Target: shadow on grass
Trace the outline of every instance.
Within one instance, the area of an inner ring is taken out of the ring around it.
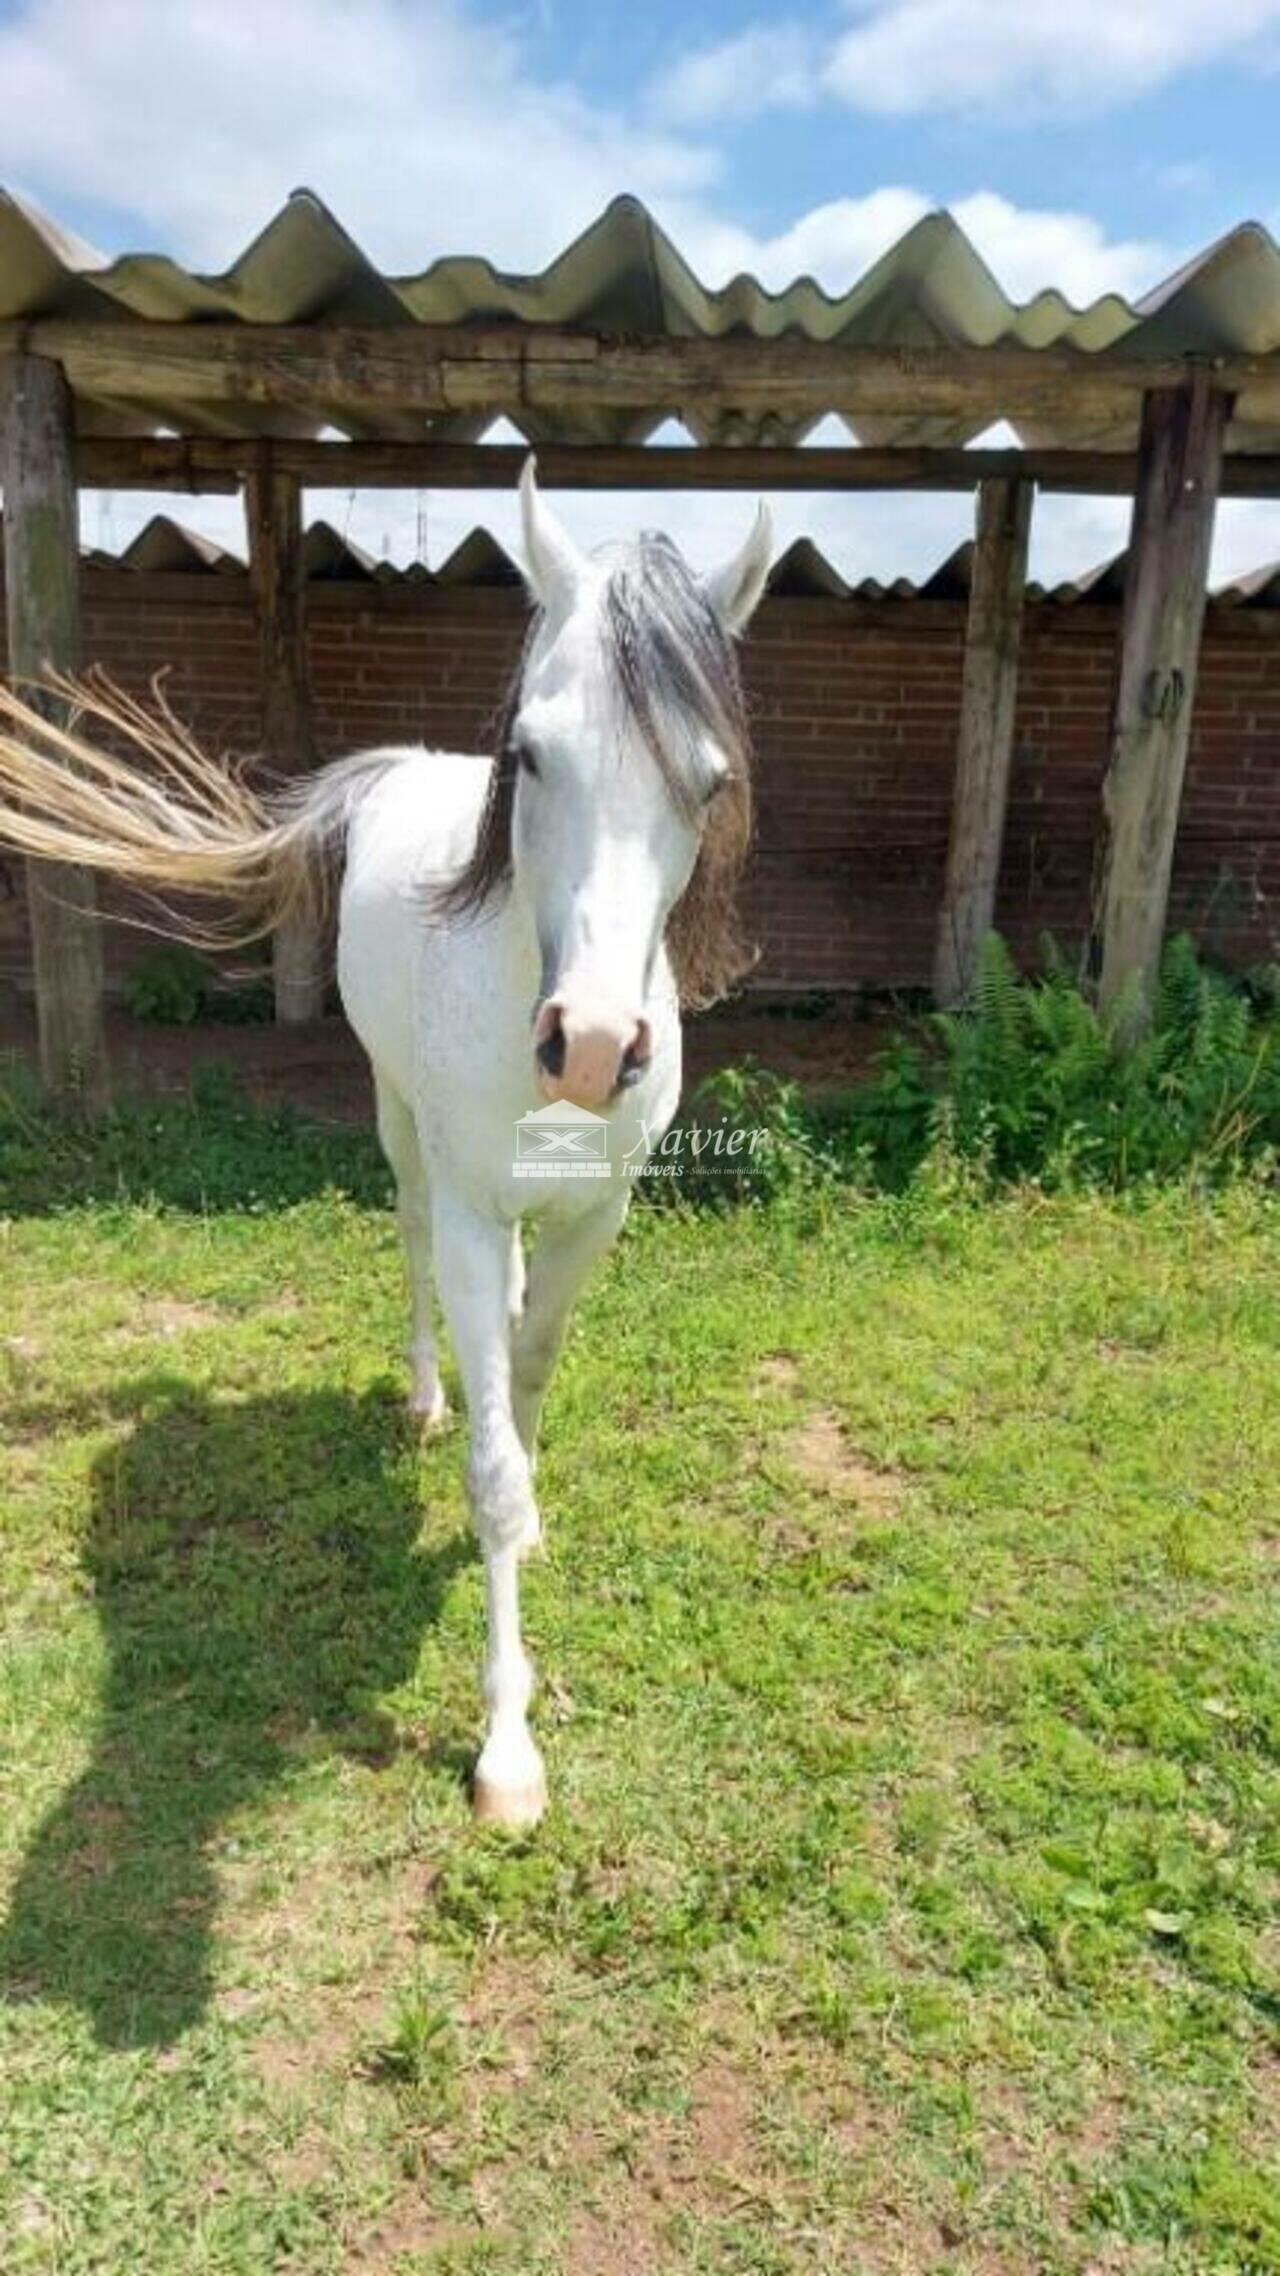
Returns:
[[[217,1883],[210,1847],[230,1815],[288,1774],[306,1732],[365,1760],[393,1746],[375,1697],[412,1671],[424,1629],[437,1618],[449,1576],[471,1553],[465,1532],[434,1552],[419,1541],[420,1512],[397,1469],[407,1427],[385,1394],[357,1398],[334,1391],[219,1403],[169,1379],[136,1387],[131,1434],[96,1465],[86,1567],[106,1639],[108,1665],[91,1763],[36,1832],[0,1942],[0,1986],[8,1998],[54,1997],[82,2007],[102,2044],[117,2047],[168,2044],[199,2019],[209,2001]]]
[[[125,1100],[108,1116],[87,1126],[59,1117],[40,1105],[27,1078],[0,1059],[0,1210],[9,1215],[41,1217],[91,1202],[141,1204],[199,1214],[287,1207],[336,1190],[362,1206],[390,1207],[391,1180],[372,1129],[310,1122],[290,1107],[260,1108],[247,1103],[232,1078],[214,1067],[201,1071],[189,1099]]]

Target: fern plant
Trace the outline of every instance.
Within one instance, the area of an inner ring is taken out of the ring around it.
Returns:
[[[941,1129],[956,1156],[985,1163],[995,1180],[1034,1176],[1046,1184],[1095,1183],[1110,1185],[1197,1168],[1216,1176],[1280,1144],[1280,1015],[1264,990],[1246,988],[1207,967],[1185,937],[1171,942],[1164,958],[1149,1030],[1134,1047],[1120,1048],[1117,1019],[1102,1017],[1058,952],[1048,949],[1041,977],[1020,979],[1005,943],[992,936],[984,946],[971,1007],[927,1019],[918,1041],[899,1042],[882,1063],[877,1080],[852,1103],[841,1132],[844,1144],[869,1149],[882,1181],[898,1186],[912,1173]]]

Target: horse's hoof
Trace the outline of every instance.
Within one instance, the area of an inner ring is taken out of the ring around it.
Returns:
[[[442,1432],[452,1420],[452,1411],[441,1388],[437,1386],[434,1392],[422,1398],[412,1396],[409,1403],[409,1413],[416,1422],[422,1437],[430,1437]]]
[[[545,1813],[547,1799],[545,1779],[540,1770],[536,1778],[518,1785],[500,1786],[477,1772],[473,1785],[473,1810],[477,1821],[515,1830],[535,1826]]]

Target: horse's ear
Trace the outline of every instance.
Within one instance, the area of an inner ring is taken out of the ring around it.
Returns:
[[[706,577],[704,587],[711,605],[728,631],[736,635],[744,629],[763,593],[769,570],[772,547],[772,526],[768,508],[761,502],[745,543],[729,561]]]
[[[535,461],[532,455],[525,462],[519,482],[527,582],[535,601],[548,611],[562,612],[571,607],[583,559],[567,532],[540,495],[536,482]]]

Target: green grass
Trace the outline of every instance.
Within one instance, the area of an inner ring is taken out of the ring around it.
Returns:
[[[523,1589],[554,1805],[537,1836],[510,1840],[472,1827],[463,1780],[476,1743],[482,1580],[465,1531],[459,1435],[420,1448],[402,1414],[400,1264],[382,1178],[363,1140],[168,1108],[86,1147],[17,1120],[0,1148],[13,1213],[0,1224],[3,1577],[0,2265],[20,2272],[350,2276],[595,2276],[1168,2271],[1203,2276],[1280,2270],[1280,1669],[1280,1205],[1260,1189],[971,1201],[936,1174],[903,1200],[826,1200],[714,1217],[642,1210],[577,1318],[551,1400],[540,1482],[550,1546]]]

